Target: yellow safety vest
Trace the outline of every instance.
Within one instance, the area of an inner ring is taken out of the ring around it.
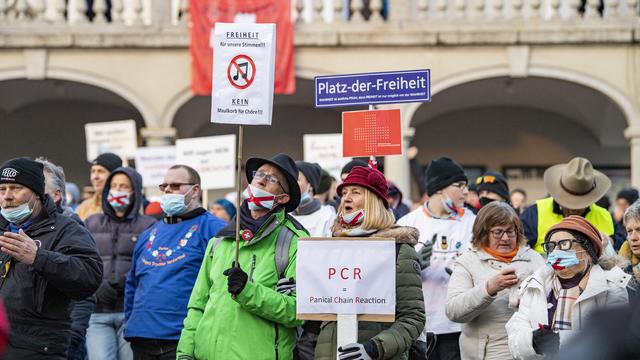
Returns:
[[[536,204],[538,212],[537,239],[534,250],[540,253],[544,252],[542,245],[547,231],[554,225],[561,222],[564,216],[553,212],[553,197],[546,198],[536,201]],[[607,210],[594,204],[591,205],[585,218],[595,226],[600,231],[608,235],[614,234],[614,226],[612,217]]]

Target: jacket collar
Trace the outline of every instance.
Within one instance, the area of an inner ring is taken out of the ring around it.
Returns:
[[[285,218],[285,213],[283,208],[282,210],[271,214],[271,215],[263,224],[255,235],[246,245],[252,245],[267,237],[277,228],[282,224]]]
[[[175,224],[189,219],[194,218],[203,214],[207,212],[206,211],[205,209],[201,207],[200,207],[193,210],[180,215],[172,216],[165,215],[163,218],[163,222],[167,224]]]

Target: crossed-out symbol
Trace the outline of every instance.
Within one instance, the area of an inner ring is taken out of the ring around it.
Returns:
[[[227,70],[228,80],[232,86],[240,90],[245,89],[251,85],[255,78],[256,70],[255,64],[249,56],[242,54],[234,57],[230,62]]]

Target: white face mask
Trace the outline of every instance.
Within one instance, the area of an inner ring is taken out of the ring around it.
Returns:
[[[242,193],[243,198],[247,200],[248,205],[249,209],[254,211],[264,209],[270,210],[274,208],[276,195],[274,195],[266,191],[249,184],[247,188]]]

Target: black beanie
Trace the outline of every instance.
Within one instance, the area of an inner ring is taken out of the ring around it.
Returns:
[[[477,192],[479,193],[484,190],[494,193],[502,197],[507,203],[510,199],[510,194],[508,184],[506,179],[501,173],[494,171],[488,171],[481,176],[477,178],[476,182],[477,186]]]
[[[45,183],[45,179],[43,171],[43,164],[35,161],[26,157],[21,157],[6,161],[0,168],[0,184],[19,184],[27,187],[33,191],[42,198],[44,195]]]
[[[322,169],[321,171],[321,175],[319,183],[319,187],[316,190],[317,193],[320,194],[327,192],[330,188],[333,181],[335,181],[335,180],[326,170]]]
[[[633,204],[635,202],[639,199],[639,191],[634,188],[625,188],[618,192],[616,199],[620,199],[621,198],[626,200],[629,204]]]
[[[320,182],[321,174],[322,170],[320,166],[316,163],[311,163],[303,161],[296,161],[296,165],[301,172],[303,173],[307,180],[310,184],[315,194],[315,193],[319,193],[318,190]]]
[[[457,181],[462,181],[469,182],[462,167],[449,157],[443,157],[431,161],[425,173],[427,194],[430,196],[442,189]]]
[[[102,166],[110,172],[112,172],[117,168],[122,166],[122,159],[114,153],[102,153],[92,161],[91,165],[98,165]]]
[[[348,163],[344,165],[341,171],[341,175],[350,173],[353,168],[357,166],[369,167],[367,163],[361,160],[354,159],[354,160],[349,161]]]

